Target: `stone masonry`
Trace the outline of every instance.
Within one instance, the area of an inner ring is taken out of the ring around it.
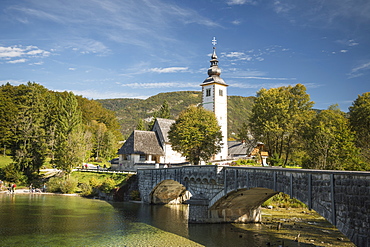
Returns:
[[[189,203],[189,223],[248,222],[257,222],[261,220],[260,206],[264,201],[279,192],[283,192],[301,201],[324,217],[358,246],[370,247],[370,172],[354,172],[272,168],[259,167],[234,167],[206,165],[208,166],[185,166],[176,168],[154,169],[138,169],[138,180],[142,201],[146,203]]]

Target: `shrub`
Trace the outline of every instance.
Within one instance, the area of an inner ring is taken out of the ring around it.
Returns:
[[[52,192],[60,192],[70,194],[70,193],[74,193],[77,187],[77,180],[73,178],[63,177],[54,177],[49,180],[47,184],[47,191]]]
[[[66,178],[62,181],[61,186],[61,192],[63,193],[70,194],[75,192],[77,187],[78,181],[76,179],[72,178]]]
[[[141,200],[140,193],[138,190],[134,190],[130,192],[130,200],[139,201]]]
[[[307,208],[307,205],[306,205],[300,201],[295,198],[290,198],[290,196],[284,193],[281,192],[279,193],[265,201],[261,206],[266,207],[270,205],[272,205],[276,207],[285,208]]]
[[[93,188],[97,188],[101,186],[102,182],[97,178],[95,177],[91,177],[89,181],[89,185]]]
[[[116,186],[116,182],[111,178],[106,178],[101,185],[100,188],[101,191],[106,193],[110,193],[112,189],[114,189]]]
[[[239,166],[254,165],[256,164],[256,160],[252,159],[239,159],[236,161],[234,161],[230,164],[233,166]]]
[[[61,181],[62,183],[61,179],[63,178],[59,177],[52,177],[54,178],[50,178],[49,181],[48,180],[46,187],[47,185],[47,191],[50,192],[61,192]]]
[[[79,186],[79,187],[81,190],[81,191],[80,195],[82,196],[89,197],[94,195],[95,194],[93,189],[90,185],[90,184],[85,183],[81,183]]]
[[[18,184],[26,184],[27,178],[23,173],[16,168],[14,164],[10,164],[3,168],[2,174],[3,173],[4,180]]]

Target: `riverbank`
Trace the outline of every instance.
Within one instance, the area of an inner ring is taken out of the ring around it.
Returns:
[[[8,189],[1,191],[0,190],[0,194],[10,194],[8,195],[17,194],[32,194],[49,195],[57,195],[74,196],[78,196],[80,195],[73,193],[75,194],[66,194],[60,193],[42,192],[40,191],[30,192],[30,190],[26,188],[18,188],[20,189],[15,189],[14,192],[10,192]]]
[[[341,246],[356,247],[353,243],[336,228],[325,219],[313,210],[298,208],[274,208],[272,209],[262,208],[262,220],[261,225],[263,229],[269,232],[274,232],[277,238],[299,243],[311,244],[315,246]]]

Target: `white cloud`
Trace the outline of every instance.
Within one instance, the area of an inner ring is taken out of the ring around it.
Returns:
[[[9,84],[17,86],[19,85],[27,83],[27,81],[13,80],[0,80],[0,84],[2,84],[2,85],[7,83],[11,83]]]
[[[23,63],[30,59],[31,58],[37,58],[48,57],[51,53],[47,51],[39,49],[38,47],[34,46],[25,46],[27,47],[19,46],[0,47],[0,59],[10,60],[11,61],[7,61],[7,63],[13,64],[18,63]],[[19,58],[18,60],[14,58]],[[14,61],[10,59],[15,59]]]
[[[257,3],[256,1],[250,0],[228,0],[227,3],[229,5],[242,5],[247,4],[256,5]]]
[[[37,1],[20,5],[13,5],[7,9],[8,18],[26,23],[30,23],[41,20],[59,24],[65,27],[66,35],[70,37],[80,38],[85,37],[94,37],[88,34],[94,34],[120,43],[148,47],[152,46],[153,44],[165,46],[170,42],[178,42],[173,36],[172,29],[180,27],[184,25],[192,24],[209,27],[221,27],[218,23],[198,12],[198,10],[186,7],[183,4],[179,5],[175,3],[161,0],[146,0],[124,1],[115,0],[107,1],[92,0],[88,1]],[[65,37],[59,36],[61,44],[70,39]],[[22,15],[22,19],[18,18]]]
[[[275,0],[273,6],[274,11],[279,14],[280,13],[286,13],[293,9],[294,7],[294,5],[286,3],[287,2],[283,3],[281,1]]]
[[[24,50],[18,47],[14,46],[15,47],[0,47],[0,58],[10,58],[19,57],[23,55],[24,51]]]
[[[16,60],[13,60],[6,62],[10,64],[23,63],[27,61],[26,59],[20,59]]]
[[[344,53],[348,52],[348,50],[344,50],[344,49],[339,52]]]
[[[349,77],[347,78],[354,78],[359,77],[363,75],[364,75],[365,72],[364,71],[370,70],[370,62],[365,62],[358,66],[354,67],[348,75]]]
[[[252,79],[267,80],[296,80],[296,78],[287,78],[271,77],[267,77],[251,76],[245,76],[243,77],[232,77],[235,78]]]
[[[199,88],[199,83],[179,82],[160,82],[156,83],[132,83],[122,84],[123,87],[140,88],[181,88],[194,87]]]
[[[77,70],[75,69],[77,68],[68,68],[68,70],[73,71]]]
[[[246,54],[243,52],[231,52],[227,53],[222,53],[221,52],[222,56],[236,60],[244,60],[251,61],[252,59],[252,57],[251,56]]]
[[[41,65],[45,63],[41,61],[39,62],[32,63],[29,65]]]
[[[188,67],[170,67],[166,68],[153,68],[149,69],[150,72],[161,73],[173,73],[182,72],[186,72],[188,71]]]
[[[347,46],[351,47],[359,45],[359,43],[352,39],[349,40],[345,39],[343,40],[338,40],[334,42]]]

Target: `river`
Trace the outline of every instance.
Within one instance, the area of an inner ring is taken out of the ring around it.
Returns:
[[[269,211],[264,213],[264,224],[187,224],[187,205],[145,205],[137,203],[122,203],[83,198],[76,196],[35,194],[0,194],[0,246],[139,246],[316,246],[353,246],[347,239],[342,240],[342,236],[321,219],[310,219],[311,223],[296,215],[288,220],[281,214],[273,214]],[[283,228],[277,232],[275,222],[284,220]],[[306,243],[294,241],[294,237],[299,234]],[[318,231],[312,231],[309,227],[314,227]]]

